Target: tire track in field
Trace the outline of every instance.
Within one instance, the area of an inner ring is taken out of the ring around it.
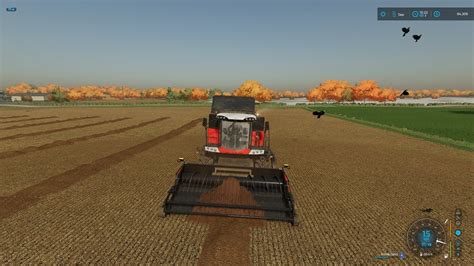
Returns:
[[[199,124],[203,120],[200,118],[191,121],[162,135],[156,137],[123,150],[104,157],[87,164],[83,164],[60,174],[52,176],[35,185],[23,189],[10,196],[0,197],[0,220],[11,216],[20,211],[28,208],[36,203],[47,195],[60,192],[81,181],[86,179],[91,176],[120,163],[131,157],[148,150],[166,141],[182,134]]]
[[[28,117],[28,115],[18,115],[16,116],[6,116],[0,117],[0,121],[2,119],[8,119],[17,118]]]
[[[165,120],[171,117],[162,117],[153,120],[147,121],[134,125],[117,129],[114,129],[106,132],[93,134],[74,138],[63,140],[58,140],[53,142],[38,146],[30,146],[23,149],[12,151],[0,152],[0,160],[3,159],[10,158],[29,153],[37,151],[49,149],[60,146],[71,145],[78,142],[85,141],[105,136],[113,135],[118,134],[134,129],[140,128],[148,125],[154,123]]]
[[[42,131],[35,132],[29,133],[22,133],[10,136],[2,137],[1,136],[0,141],[7,140],[15,139],[25,137],[43,135],[58,132],[89,127],[100,125],[117,122],[129,119],[132,119],[129,117],[124,117],[122,118],[114,119],[96,122],[82,125],[78,125],[67,127]]]
[[[250,251],[251,227],[260,227],[264,225],[264,221],[256,219],[252,219],[224,217],[213,217],[200,215],[196,216],[191,215],[186,218],[189,220],[210,226],[199,256],[198,265],[251,265]],[[230,204],[257,205],[254,194],[245,188],[241,187],[238,179],[232,178],[227,178],[218,186],[211,190],[200,195],[199,201],[205,203],[215,203]],[[263,218],[265,214],[264,211],[256,210],[209,208],[194,206],[191,212],[216,213],[232,216],[233,215],[249,215],[258,218]],[[222,195],[230,195],[226,198],[222,198]],[[232,257],[227,255],[232,253]]]
[[[56,116],[44,116],[46,117],[41,117],[31,118],[16,120],[1,122],[0,123],[3,124],[19,122],[23,122],[30,121],[40,120],[52,118],[59,118]]]
[[[209,229],[200,254],[197,265],[251,265],[250,250],[250,236],[252,228],[262,227],[265,225],[265,221],[256,219],[251,219],[227,217],[201,216],[197,216],[193,217],[187,217],[189,220],[208,225]]]
[[[66,119],[50,121],[41,123],[36,123],[20,125],[13,126],[2,128],[0,128],[0,130],[5,130],[21,128],[37,126],[44,125],[48,125],[53,124],[66,122],[73,121],[83,120],[88,119],[99,118],[99,116],[87,116],[85,117],[79,117]]]

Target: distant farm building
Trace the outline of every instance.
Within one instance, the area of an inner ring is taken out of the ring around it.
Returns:
[[[35,102],[48,101],[49,95],[50,94],[44,93],[16,93],[9,96],[11,96],[11,100],[12,102],[21,101],[31,101]]]
[[[14,102],[18,101],[22,101],[22,96],[20,95],[11,95],[11,101]]]

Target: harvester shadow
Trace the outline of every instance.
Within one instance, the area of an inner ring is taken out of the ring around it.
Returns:
[[[249,250],[251,228],[260,227],[264,225],[265,221],[257,219],[235,218],[200,215],[191,215],[186,218],[190,221],[207,225],[209,229],[199,259],[198,265],[251,265]],[[257,204],[251,192],[239,186],[238,179],[228,178],[218,187],[208,192],[201,195],[200,201],[208,203],[234,203],[231,197],[222,197],[222,195],[227,195],[238,194],[239,200],[246,204]],[[252,215],[258,217],[263,217],[263,211],[255,210],[247,210],[235,209],[231,210],[223,208],[209,208],[194,206],[192,212],[207,213],[215,213],[241,215]]]

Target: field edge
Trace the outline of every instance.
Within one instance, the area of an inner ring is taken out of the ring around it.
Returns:
[[[408,129],[391,126],[369,121],[359,119],[338,114],[326,113],[328,116],[344,120],[361,124],[373,127],[387,130],[429,141],[436,143],[445,145],[467,151],[474,152],[474,144],[469,142],[461,141],[454,140],[449,138],[432,135],[425,133]],[[313,112],[314,110],[309,107],[304,107],[302,108],[308,111]]]

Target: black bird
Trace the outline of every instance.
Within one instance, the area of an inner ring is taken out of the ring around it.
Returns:
[[[313,114],[315,117],[316,115],[318,119],[323,115],[326,113],[323,111],[314,111]]]
[[[422,34],[418,35],[414,35],[412,36],[415,41],[415,42],[419,42],[417,41],[420,40],[422,36]]]
[[[409,94],[409,93],[406,88],[400,95],[401,96],[408,96]]]
[[[403,36],[404,38],[406,34],[410,31],[410,27],[404,27],[402,28]]]
[[[429,213],[433,211],[433,209],[431,208],[427,208],[425,209],[421,209],[422,212],[426,212]]]

